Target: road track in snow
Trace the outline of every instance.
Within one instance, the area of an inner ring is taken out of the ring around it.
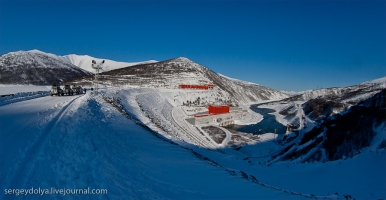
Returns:
[[[28,180],[28,176],[29,176],[38,157],[41,152],[42,148],[47,141],[53,129],[60,119],[66,112],[67,108],[77,99],[82,96],[78,95],[79,96],[75,96],[62,107],[60,109],[50,120],[43,128],[40,132],[41,134],[35,139],[31,145],[24,150],[23,155],[19,161],[20,162],[15,163],[15,167],[12,174],[8,175],[5,181],[5,188],[21,188],[25,185],[25,181]],[[45,97],[50,100],[55,97]],[[56,106],[61,103],[59,103],[54,106]],[[22,179],[17,177],[23,177]]]
[[[218,145],[214,144],[208,139],[204,136],[203,136],[197,131],[188,126],[184,126],[180,123],[184,123],[185,122],[175,116],[174,112],[176,112],[176,107],[171,110],[167,112],[171,112],[172,121],[168,120],[171,126],[172,126],[177,129],[178,133],[172,134],[170,135],[173,137],[177,137],[178,134],[183,134],[184,136],[183,137],[187,139],[192,143],[198,146],[206,148],[216,148],[217,146]],[[160,108],[155,105],[151,103],[158,102],[164,102],[168,104],[172,107],[173,107],[170,102],[166,99],[159,98],[161,97],[157,95],[156,95],[152,92],[148,92],[150,93],[141,94],[136,97],[138,103],[146,103],[152,106],[148,106],[145,110],[147,111],[143,111],[146,116],[146,112],[152,113],[150,114],[155,116],[152,117],[162,120],[160,115],[163,115],[160,113],[155,112],[158,110],[162,110],[164,108]],[[138,96],[144,96],[146,95],[148,96],[144,99],[149,102],[139,102],[138,100]],[[166,129],[168,127],[162,127]],[[167,120],[166,117],[165,120]]]
[[[211,148],[216,148],[217,146],[212,143],[213,142],[208,141],[202,136],[198,134],[196,134],[194,130],[187,130],[184,128],[183,127],[173,113],[176,112],[177,108],[173,108],[172,113],[172,117],[173,119],[179,127],[178,127],[190,140],[194,142],[198,145],[202,147]],[[191,128],[189,126],[189,125],[187,127]],[[169,101],[168,103],[170,104]],[[185,122],[180,122],[183,123]]]

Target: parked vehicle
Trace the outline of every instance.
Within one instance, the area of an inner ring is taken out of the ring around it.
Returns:
[[[81,86],[72,85],[72,89],[75,94],[82,94],[83,92],[83,90]]]
[[[53,84],[51,89],[50,91],[50,95],[53,96],[53,95],[62,96],[64,95],[64,92],[61,88],[61,87],[55,84]]]
[[[74,93],[75,92],[71,89],[70,85],[65,85],[63,90],[64,92],[64,94],[69,95],[73,95]]]

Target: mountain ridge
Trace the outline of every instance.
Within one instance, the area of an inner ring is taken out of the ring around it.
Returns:
[[[286,94],[278,91],[271,88],[252,83],[237,80],[224,77],[206,67],[184,57],[180,57],[154,63],[140,64],[101,73],[100,80],[103,84],[114,86],[119,86],[128,85],[138,87],[147,87],[162,88],[177,89],[180,84],[191,84],[200,85],[214,83],[219,90],[227,92],[233,98],[231,101],[238,104],[247,104],[253,102],[271,100],[277,100],[290,97]],[[75,81],[81,84],[91,84],[92,77],[88,77],[82,80],[79,79]]]
[[[23,84],[44,85],[48,85],[58,83],[85,76],[92,74],[70,63],[63,60],[59,57],[53,54],[42,52],[38,50],[31,50],[29,51],[23,51],[11,52],[7,54],[0,56],[0,83],[5,84]]]
[[[94,73],[95,71],[96,70],[91,67],[92,61],[93,60],[94,60],[98,63],[102,62],[102,60],[105,60],[103,71],[107,71],[121,68],[144,63],[149,63],[158,62],[154,60],[153,60],[138,62],[120,62],[107,59],[97,58],[88,55],[84,55],[68,54],[70,55],[61,56],[63,59],[87,71]]]

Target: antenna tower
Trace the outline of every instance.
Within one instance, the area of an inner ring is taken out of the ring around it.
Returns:
[[[94,60],[92,60],[92,68],[96,70],[94,82],[95,93],[98,94],[98,84],[99,70],[101,70],[103,65],[105,61],[104,59],[101,63],[97,64],[98,63]]]

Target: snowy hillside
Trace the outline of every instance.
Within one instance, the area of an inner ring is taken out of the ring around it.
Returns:
[[[113,70],[130,66],[140,64],[151,63],[158,62],[154,60],[152,60],[141,62],[119,62],[107,59],[104,59],[96,58],[86,55],[79,55],[71,54],[69,55],[62,56],[63,59],[89,72],[95,73],[95,68],[94,70],[91,66],[92,64],[92,60],[94,60],[98,63],[102,62],[102,60],[106,60],[105,61],[103,69],[105,71]]]
[[[238,124],[252,124],[257,123],[262,120],[262,116],[249,110],[249,104],[256,102],[278,100],[288,97],[288,95],[269,88],[256,84],[233,79],[222,76],[203,66],[183,57],[177,58],[156,63],[142,64],[106,72],[100,74],[99,80],[102,87],[108,87],[106,97],[112,100],[113,103],[127,111],[135,113],[135,116],[144,124],[153,130],[160,132],[165,137],[174,141],[179,141],[207,148],[220,148],[233,145],[239,145],[252,144],[256,142],[256,138],[252,134],[232,133],[225,129],[221,128],[210,128],[210,129],[219,131],[224,140],[216,138],[215,134],[208,133],[200,128],[190,125],[185,119],[197,113],[206,112],[208,105],[225,104],[235,106],[241,106],[240,109],[245,110],[244,119],[240,121],[236,120]],[[179,89],[180,84],[189,84],[196,85],[215,84],[214,88],[206,90],[186,89]],[[70,84],[91,85],[93,80],[92,76],[71,81]]]
[[[209,69],[186,58],[181,57],[179,58],[173,59],[155,63],[137,65],[125,68],[110,71],[102,73],[100,79],[101,83],[105,85],[114,86],[144,87],[149,88],[156,88],[177,89],[180,84],[194,84],[198,85],[209,84],[216,84],[215,90],[219,92],[219,97],[224,91],[227,97],[221,98],[228,103],[237,104],[250,104],[248,103],[270,100],[277,100],[287,98],[288,95],[270,88],[256,84],[236,80],[224,77]],[[75,82],[82,85],[91,84],[92,77],[87,77],[89,78],[75,80]]]
[[[89,75],[95,72],[91,65],[92,60],[96,60],[98,62],[105,60],[103,71],[107,71],[144,63],[152,63],[157,62],[153,60],[142,62],[134,62],[130,63],[124,62],[118,62],[106,59],[100,59],[85,55],[81,56],[73,54],[64,56],[58,56],[50,53],[46,53],[38,50],[31,50],[29,51],[25,51],[11,52],[0,57],[0,84],[24,84],[45,85],[49,85],[53,83],[65,82],[73,79]]]
[[[325,199],[386,199],[385,187],[386,165],[386,87],[384,78],[344,88],[329,88],[304,92],[293,95],[256,84],[226,77],[188,59],[182,57],[160,62],[135,65],[105,72],[100,75],[99,92],[89,90],[83,95],[56,97],[48,96],[48,91],[39,91],[44,87],[1,84],[0,111],[0,188],[3,192],[13,188],[77,188],[106,189],[108,194],[100,195],[76,195],[68,198],[105,199],[300,199],[306,198]],[[21,67],[49,71],[58,71],[53,65],[70,70],[79,69],[63,57],[35,51],[17,52],[0,58],[4,71],[12,71]],[[209,105],[225,105],[231,105],[227,114],[221,119],[216,115],[205,123],[190,123],[188,119],[204,117]],[[215,84],[213,89],[180,89],[179,84],[191,84],[196,85]],[[91,87],[94,75],[85,76],[69,82]],[[247,125],[252,131],[244,132],[226,124],[219,124],[226,119],[239,126]],[[273,123],[279,124],[283,129],[264,131],[265,127],[257,129],[261,123],[269,127]],[[17,198],[16,194],[2,192],[0,199],[10,199]],[[59,194],[38,196],[43,199],[62,198]],[[79,65],[90,60],[74,56]],[[36,195],[26,195],[25,199],[35,199]]]
[[[361,98],[365,99],[370,96],[372,96],[370,91],[375,91],[377,90],[386,88],[386,77],[382,78],[377,79],[370,81],[369,81],[356,85],[345,87],[338,88],[338,87],[331,88],[327,88],[315,90],[311,90],[300,92],[296,95],[295,93],[294,97],[290,98],[292,100],[308,100],[318,98],[338,98],[347,102],[352,100],[357,101],[359,100],[352,99],[355,97],[359,97],[360,95],[366,95]],[[368,93],[367,97],[366,96]]]
[[[0,177],[1,199],[12,199],[21,198],[15,193],[3,193],[7,189],[53,188],[58,189],[106,189],[109,193],[98,195],[85,195],[67,194],[65,198],[99,199],[287,199],[385,199],[385,149],[375,146],[349,159],[323,163],[301,163],[293,161],[276,162],[267,166],[267,162],[271,157],[271,147],[280,152],[282,147],[275,142],[271,134],[262,135],[257,143],[236,148],[230,147],[215,150],[197,147],[180,141],[172,141],[161,135],[163,130],[153,131],[147,128],[154,122],[144,120],[150,115],[162,120],[170,120],[170,117],[179,118],[179,113],[167,106],[169,99],[180,93],[173,90],[160,90],[145,88],[108,88],[100,93],[115,94],[121,97],[121,109],[107,102],[101,95],[94,95],[89,92],[85,95],[57,97],[41,96],[23,99],[21,95],[14,99],[7,97],[12,103],[0,104],[0,125],[3,129],[0,133]],[[41,196],[28,194],[23,199],[43,199],[64,198],[62,194],[45,194]],[[179,124],[170,124],[170,129]],[[137,102],[143,105],[143,112]]]
[[[324,162],[354,157],[364,151],[372,151],[384,148],[386,143],[386,125],[385,121],[386,99],[386,89],[382,82],[376,81],[343,88],[330,88],[306,92],[300,95],[279,101],[261,105],[261,107],[275,109],[276,120],[284,125],[291,124],[298,128],[296,130],[287,132],[287,136],[283,140],[283,144],[288,147],[277,153],[271,162],[275,162],[285,160],[289,160],[299,162],[313,161]]]
[[[45,85],[67,81],[72,79],[90,75],[91,73],[84,70],[68,62],[64,61],[59,57],[53,54],[46,53],[36,50],[29,51],[23,51],[13,52],[0,56],[0,84],[22,84]]]
[[[379,84],[383,85],[384,88],[386,88],[386,76],[381,78],[380,78],[370,81],[368,81],[361,84]]]
[[[15,188],[53,188],[60,189],[64,188],[73,189],[78,188],[107,189],[109,193],[102,195],[74,195],[68,194],[68,198],[105,199],[139,199],[170,198],[174,199],[241,198],[251,198],[255,197],[295,199],[295,195],[263,187],[239,177],[232,177],[228,172],[199,159],[189,150],[164,140],[126,118],[115,109],[101,99],[88,95],[82,96],[57,98],[47,97],[40,98],[0,107],[1,138],[0,151],[1,166],[0,175],[1,181],[0,188],[2,188],[1,199],[11,199],[19,197],[14,194],[4,194],[4,189]],[[41,198],[45,199],[62,198],[61,194],[53,195],[47,194],[42,196],[34,195],[23,196],[23,198],[32,199]]]

